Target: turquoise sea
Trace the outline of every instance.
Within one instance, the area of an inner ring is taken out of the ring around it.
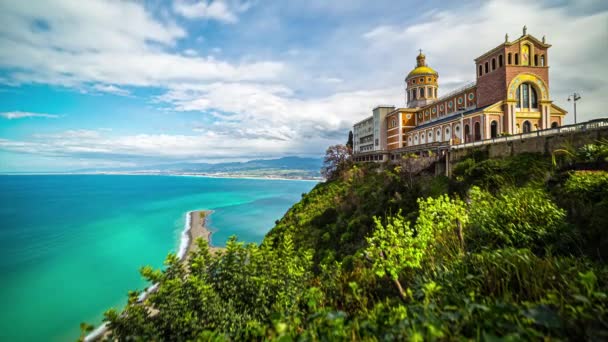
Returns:
[[[74,341],[79,336],[79,324],[84,321],[96,325],[100,323],[104,311],[111,307],[120,308],[125,304],[128,290],[147,287],[137,270],[144,265],[161,266],[167,253],[177,251],[188,210],[214,209],[210,224],[214,233],[212,239],[214,245],[223,246],[229,236],[234,235],[247,242],[260,242],[265,234],[285,212],[317,183],[309,181],[269,180],[166,176],[87,175],[20,175],[16,176],[0,176],[0,310],[0,341]]]

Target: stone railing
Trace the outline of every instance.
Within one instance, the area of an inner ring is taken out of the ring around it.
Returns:
[[[485,145],[503,142],[514,141],[537,137],[554,135],[566,133],[581,132],[599,129],[608,127],[608,118],[603,118],[601,119],[593,120],[582,123],[534,131],[526,133],[504,136],[456,145],[452,145],[449,149],[459,149]]]

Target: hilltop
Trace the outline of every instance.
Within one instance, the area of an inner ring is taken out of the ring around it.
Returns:
[[[249,340],[253,339],[354,340],[435,340],[508,338],[512,340],[551,339],[600,340],[608,338],[608,269],[606,262],[608,247],[608,173],[605,167],[608,160],[608,143],[604,141],[554,155],[526,154],[491,160],[481,152],[456,164],[451,178],[426,173],[408,174],[406,168],[384,164],[343,165],[324,183],[318,184],[285,214],[259,246],[230,240],[223,253],[211,255],[204,240],[199,241],[199,249],[185,265],[169,254],[164,271],[145,267],[140,273],[160,287],[141,304],[136,302],[137,292],[130,293],[130,303],[122,313],[111,309],[105,315],[114,336],[120,339],[139,338],[146,340]]]

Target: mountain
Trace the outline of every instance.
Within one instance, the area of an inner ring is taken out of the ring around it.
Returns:
[[[195,174],[225,176],[277,177],[286,178],[320,178],[320,170],[323,160],[322,158],[307,158],[291,156],[274,159],[258,159],[245,162],[211,163],[182,163],[160,164],[156,165],[135,167],[80,169],[72,172],[85,173],[136,173],[181,174]]]

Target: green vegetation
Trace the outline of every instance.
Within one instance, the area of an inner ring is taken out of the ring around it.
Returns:
[[[578,162],[552,163],[552,157],[528,154],[504,159],[488,159],[477,154],[455,166],[452,179],[422,173],[415,175],[408,168],[373,165],[331,166],[332,180],[318,185],[289,210],[259,246],[230,240],[225,251],[211,255],[204,241],[198,241],[200,248],[185,265],[173,255],[168,256],[165,270],[142,269],[141,274],[160,287],[142,303],[137,302],[138,292],[131,293],[129,303],[123,312],[109,310],[105,315],[113,337],[123,340],[302,340],[323,341],[346,340],[531,340],[608,340],[608,237],[608,171],[577,169]],[[602,143],[582,150],[602,150]],[[592,165],[603,165],[595,158]]]

